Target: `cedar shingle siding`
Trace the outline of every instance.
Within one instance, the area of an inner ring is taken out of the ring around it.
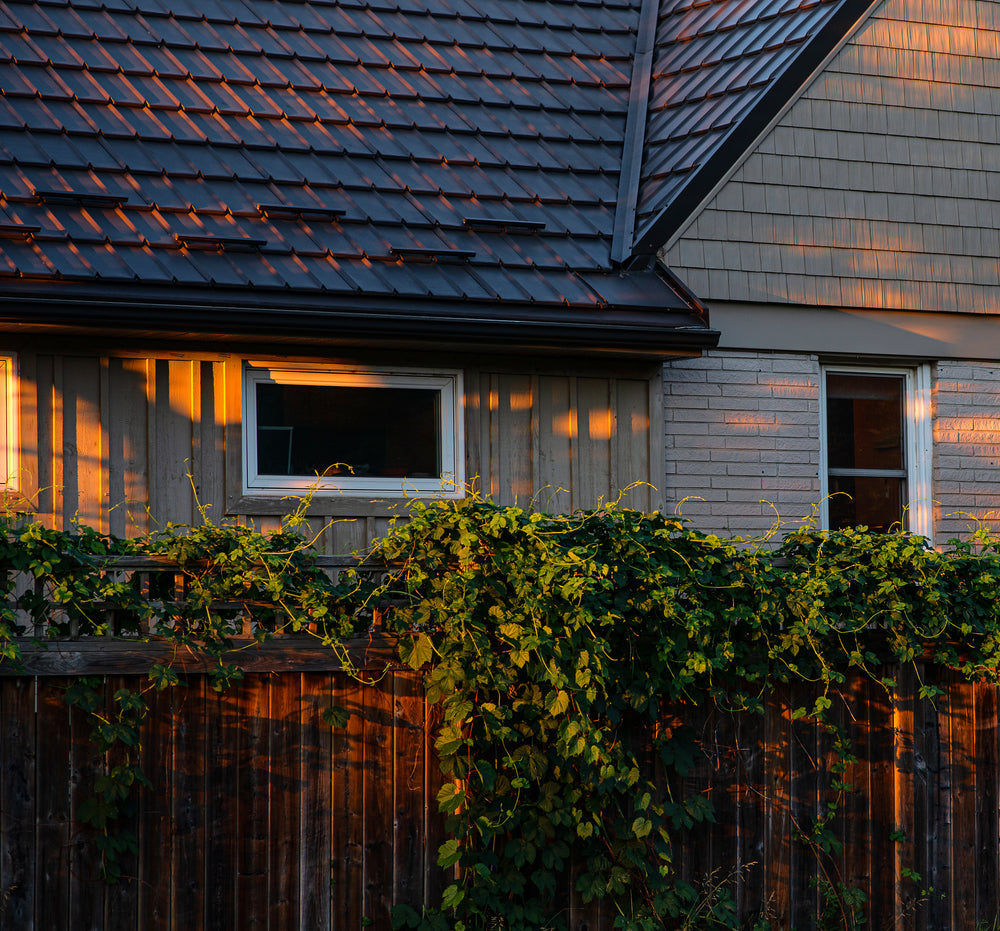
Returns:
[[[887,309],[996,313],[1000,270],[995,194],[1000,187],[1000,13],[991,1],[959,4],[887,0],[842,49],[663,256],[700,296],[711,301],[760,301]]]

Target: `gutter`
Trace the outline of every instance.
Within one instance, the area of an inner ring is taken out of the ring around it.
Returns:
[[[585,308],[558,307],[434,302],[433,309],[415,310],[413,301],[372,298],[302,302],[277,293],[267,307],[247,307],[245,292],[237,296],[221,295],[215,300],[154,300],[141,293],[123,297],[120,287],[102,293],[68,296],[2,294],[0,298],[0,326],[23,332],[60,330],[90,333],[97,331],[150,338],[169,336],[181,338],[263,338],[285,342],[312,340],[357,344],[483,347],[510,351],[529,349],[550,352],[594,352],[647,358],[694,352],[716,346],[720,333],[704,325],[692,312],[643,308]]]

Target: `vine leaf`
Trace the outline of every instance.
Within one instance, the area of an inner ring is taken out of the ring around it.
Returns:
[[[442,868],[447,868],[458,862],[461,856],[460,844],[458,840],[453,838],[446,841],[439,847],[437,862]]]
[[[429,636],[425,633],[421,633],[415,637],[407,636],[400,639],[399,652],[402,662],[415,670],[430,662],[434,654],[433,644]]]
[[[564,690],[559,690],[548,693],[545,700],[545,706],[551,715],[556,716],[563,714],[567,711],[569,704],[569,694]]]
[[[636,837],[641,839],[649,835],[653,826],[651,821],[645,818],[640,816],[633,821],[631,828]]]
[[[436,796],[440,811],[447,812],[453,812],[460,808],[465,800],[465,791],[453,783],[446,783],[439,791]]]
[[[333,705],[323,711],[321,717],[323,722],[329,726],[335,728],[342,728],[346,727],[350,717],[350,712],[341,706],[337,705]]]

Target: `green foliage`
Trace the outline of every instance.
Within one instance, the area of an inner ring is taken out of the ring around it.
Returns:
[[[437,857],[448,878],[439,908],[421,912],[403,906],[395,916],[396,927],[436,931],[565,929],[564,905],[570,885],[583,903],[599,899],[617,914],[616,927],[629,930],[735,928],[736,916],[725,878],[692,885],[680,881],[674,865],[678,833],[714,817],[708,800],[675,792],[693,763],[696,737],[681,723],[684,706],[714,705],[724,711],[757,710],[777,683],[812,682],[812,704],[794,711],[825,726],[833,756],[828,805],[811,825],[798,825],[800,838],[825,865],[839,849],[837,820],[854,749],[830,717],[837,689],[851,669],[877,677],[877,664],[930,658],[978,679],[996,681],[1000,662],[1000,548],[985,536],[939,553],[912,535],[798,528],[776,547],[700,534],[674,519],[612,507],[556,517],[470,498],[416,505],[372,554],[395,568],[381,581],[350,573],[335,585],[318,567],[299,515],[266,536],[243,526],[168,527],[144,540],[125,542],[82,530],[66,533],[10,523],[0,526],[0,560],[40,581],[27,592],[8,581],[0,617],[0,657],[17,660],[17,638],[46,625],[54,634],[103,632],[110,604],[135,638],[155,637],[209,658],[214,689],[238,685],[241,670],[228,654],[247,615],[257,641],[284,629],[310,634],[337,652],[348,672],[354,672],[343,642],[375,619],[398,638],[400,660],[424,672],[427,698],[443,711],[435,745],[445,782],[437,798],[449,834]],[[137,763],[148,690],[181,686],[184,680],[168,662],[152,666],[146,691],[119,691],[108,700],[99,681],[80,679],[66,692],[68,701],[91,717],[94,743],[110,760],[79,816],[98,832],[105,876],[115,878],[118,858],[135,841],[113,827],[144,778]],[[184,587],[143,597],[132,583],[102,570],[102,558],[116,554],[165,556],[178,565]],[[820,881],[821,921],[832,927],[857,925],[865,900],[824,869]],[[342,728],[348,711],[335,705],[321,713],[325,723]],[[921,682],[921,696],[932,700],[936,689]]]
[[[215,690],[227,689],[243,677],[238,664],[224,659],[242,625],[249,621],[256,643],[283,631],[305,631],[341,653],[346,667],[351,667],[341,643],[357,629],[366,626],[371,614],[358,607],[356,619],[339,604],[359,591],[361,584],[356,574],[337,585],[317,566],[310,542],[295,533],[305,524],[296,512],[274,533],[262,534],[242,525],[169,526],[147,538],[129,541],[106,537],[85,526],[61,532],[9,516],[0,518],[0,590],[0,662],[21,665],[21,642],[31,638],[44,647],[48,640],[70,636],[108,634],[108,618],[114,618],[116,632],[134,642],[155,639],[203,656],[209,663],[209,681]],[[123,688],[106,700],[102,679],[77,678],[66,692],[66,702],[89,716],[92,742],[106,760],[105,771],[95,779],[94,794],[80,805],[76,816],[95,830],[101,875],[110,882],[120,878],[120,857],[135,848],[135,836],[119,827],[122,818],[134,812],[135,788],[150,785],[139,764],[142,725],[147,713],[146,692],[184,685],[173,665],[160,663],[151,665],[148,688],[134,692]],[[109,569],[108,561],[120,556],[164,558],[177,566],[181,580],[177,585],[171,576],[146,594],[136,585],[140,578]],[[347,721],[345,710],[331,707],[323,719],[340,726]]]
[[[910,664],[926,655],[978,678],[995,678],[1000,657],[994,602],[1000,591],[997,551],[958,545],[942,554],[910,534],[874,534],[862,528],[826,533],[807,527],[791,533],[776,549],[697,533],[674,519],[613,508],[564,516],[543,515],[473,499],[414,506],[411,520],[381,544],[380,555],[403,566],[377,597],[394,605],[385,623],[400,635],[402,661],[426,671],[427,696],[444,710],[436,745],[446,782],[437,799],[451,837],[440,850],[439,866],[458,869],[441,905],[459,927],[525,929],[565,927],[560,912],[573,863],[573,885],[582,900],[602,899],[620,914],[615,926],[625,929],[732,927],[736,919],[723,894],[707,900],[675,874],[673,844],[679,830],[713,817],[705,799],[676,797],[663,773],[685,774],[692,760],[693,735],[682,727],[662,728],[665,706],[714,704],[725,710],[759,710],[764,694],[778,683],[814,682],[814,704],[795,712],[828,728],[834,757],[828,805],[813,825],[801,827],[801,839],[827,865],[841,848],[836,823],[848,765],[855,760],[849,740],[828,720],[836,690],[852,667],[871,674],[879,662]],[[824,920],[858,923],[864,894],[832,878],[820,888]],[[412,927],[438,928],[440,915],[418,921],[408,913]]]

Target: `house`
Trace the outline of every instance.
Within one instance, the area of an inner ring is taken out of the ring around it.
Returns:
[[[337,552],[376,534],[405,497],[460,494],[466,482],[497,498],[562,511],[619,496],[636,507],[677,509],[702,529],[754,534],[817,510],[826,525],[899,523],[941,541],[992,515],[996,505],[998,351],[992,332],[999,278],[995,200],[998,158],[998,5],[901,0],[583,2],[190,5],[122,2],[109,5],[8,2],[0,20],[0,308],[7,502],[57,525],[78,519],[118,534],[198,519],[198,508],[267,526],[310,489],[316,517],[338,520],[322,544]]]
[[[887,0],[874,3],[674,4],[660,12],[648,126],[678,151],[646,168],[658,212],[638,235],[709,307],[721,342],[700,358],[665,365],[667,501],[705,529],[759,534],[776,520],[806,517],[820,498],[826,524],[864,523],[877,528],[899,522],[941,544],[979,522],[996,529],[1000,496],[1000,376],[997,322],[1000,296],[1000,3]]]
[[[334,523],[320,543],[342,553],[379,532],[406,497],[461,495],[467,482],[502,500],[562,511],[615,498],[631,484],[626,503],[655,508],[663,470],[661,362],[695,355],[718,340],[701,303],[667,270],[647,263],[630,271],[614,258],[616,230],[627,228],[637,179],[621,170],[623,147],[636,145],[635,42],[643,28],[641,3],[304,3],[14,2],[0,9],[0,314],[7,503],[57,526],[77,520],[120,535],[199,519],[198,509],[268,527],[311,491],[313,516]]]
[[[408,497],[459,497],[468,483],[499,500],[563,511],[619,497],[634,507],[678,509],[700,529],[752,534],[819,509],[823,523],[904,524],[938,542],[996,515],[1000,442],[1000,342],[994,333],[1000,287],[1000,3],[974,0],[39,0],[0,2],[0,471],[6,505],[56,527],[79,521],[121,536],[210,516],[272,526],[309,492],[321,549],[339,555],[379,534]],[[92,729],[67,711],[62,680],[12,675],[0,682],[6,773],[0,784],[0,920],[38,927],[347,927],[388,927],[392,904],[438,902],[432,728],[418,676],[395,669],[366,683],[347,679],[333,653],[307,672],[296,644],[281,667],[255,665],[238,691],[216,695],[202,678],[153,696],[141,761],[154,786],[141,803],[142,836],[123,889],[100,888],[79,806],[106,763],[79,739]],[[848,839],[844,876],[874,882],[870,926],[913,919],[900,877],[921,874],[938,890],[926,907],[996,917],[996,694],[952,690],[933,713],[919,708],[916,672],[906,672],[895,695],[851,692],[867,754],[848,805],[863,827]],[[816,874],[791,841],[826,803],[812,787],[825,736],[806,738],[782,696],[761,731],[773,750],[723,724],[717,744],[738,748],[715,832],[691,876],[734,877],[741,918],[749,920],[798,882],[800,928],[816,917]],[[120,685],[149,670],[149,652],[101,681],[109,707]],[[359,710],[343,733],[318,727],[330,702]],[[571,906],[574,931],[615,921]],[[977,868],[949,871],[975,847]],[[772,863],[764,883],[743,867]]]

